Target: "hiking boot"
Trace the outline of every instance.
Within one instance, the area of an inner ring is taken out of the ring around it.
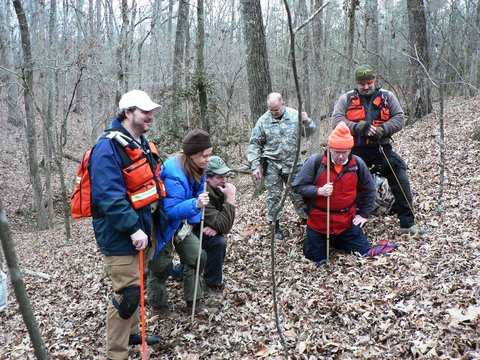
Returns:
[[[159,307],[152,307],[152,314],[153,316],[157,316],[162,319],[166,319],[170,317],[171,313],[171,311],[169,307],[167,306],[163,306]]]
[[[197,300],[195,306],[195,315],[200,316],[207,316],[208,314],[208,310],[204,303],[200,300]],[[186,310],[187,315],[191,315],[193,306],[193,301],[187,301]]]
[[[156,334],[146,335],[146,341],[147,345],[151,346],[159,343],[161,339],[162,338],[158,335]],[[142,343],[142,336],[139,332],[138,334],[134,334],[130,335],[129,340],[129,345],[141,345]]]
[[[223,293],[223,291],[224,287],[225,287],[223,283],[216,285],[205,284],[206,286],[205,285],[207,292],[215,293],[219,293],[217,294]]]
[[[183,264],[181,263],[177,263],[179,264],[174,264],[172,268],[171,275],[172,279],[176,280],[177,281],[182,281],[183,279]]]
[[[400,233],[405,234],[411,235],[413,236],[417,235],[422,236],[426,234],[427,232],[427,230],[423,228],[420,228],[416,225],[412,225],[411,227],[407,228],[400,228]]]
[[[275,239],[279,240],[283,240],[284,239],[284,235],[283,232],[280,227],[279,220],[277,220],[275,224],[275,231],[274,235]]]
[[[326,264],[326,259],[322,259],[322,260],[317,261],[316,260],[315,265],[318,267],[322,266]]]

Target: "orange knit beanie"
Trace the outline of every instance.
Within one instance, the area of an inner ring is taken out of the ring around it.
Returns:
[[[330,135],[328,139],[328,144],[330,148],[342,150],[349,150],[354,146],[354,141],[349,129],[347,125],[342,121],[335,127],[335,128]]]

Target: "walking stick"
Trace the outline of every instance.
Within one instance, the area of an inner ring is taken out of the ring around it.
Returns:
[[[140,273],[140,297],[141,311],[142,343],[142,360],[146,360],[146,338],[145,319],[145,315],[144,292],[144,254],[143,249],[139,251]]]
[[[199,281],[199,275],[201,258],[202,246],[203,232],[204,222],[205,210],[205,206],[203,206],[202,211],[200,227],[199,244],[197,260],[196,269],[195,283],[193,300],[192,309],[191,319],[192,325],[194,322],[194,317],[195,313],[196,301],[197,289]],[[205,181],[204,186],[204,193],[206,192],[207,188],[207,184]]]
[[[326,263],[330,262],[329,261],[329,257],[330,237],[330,194],[327,198],[327,221],[326,225],[327,235],[326,234],[327,242],[327,246],[326,251],[327,249],[326,259]],[[330,156],[330,150],[328,144],[327,147],[327,184],[331,183],[330,182],[330,161],[331,163]]]

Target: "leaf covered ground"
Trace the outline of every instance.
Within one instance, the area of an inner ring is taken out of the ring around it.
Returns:
[[[378,214],[372,217],[364,230],[372,244],[385,239],[397,242],[400,246],[394,253],[373,259],[333,252],[328,265],[318,268],[302,256],[304,226],[298,223],[288,201],[282,222],[288,235],[284,241],[274,243],[279,321],[291,359],[480,359],[480,239],[479,235],[480,201],[480,144],[469,139],[479,126],[478,113],[480,98],[471,100],[457,99],[448,103],[445,116],[446,132],[446,160],[444,194],[441,214],[436,211],[439,188],[440,159],[438,113],[428,116],[395,136],[394,148],[407,161],[414,195],[417,222],[429,231],[425,237],[411,237],[399,234],[397,218],[393,215]],[[49,231],[34,232],[31,217],[31,188],[28,184],[25,149],[12,145],[23,141],[17,129],[4,128],[10,142],[1,156],[1,190],[21,267],[50,275],[51,281],[24,274],[24,280],[50,359],[105,359],[105,309],[111,290],[89,220],[73,221],[73,240],[66,240],[62,224]],[[278,334],[273,313],[270,234],[265,219],[265,194],[253,200],[254,185],[248,176],[238,174],[231,179],[237,186],[237,221],[229,237],[225,270],[225,288],[221,294],[209,294],[206,299],[211,315],[191,325],[189,316],[185,315],[181,281],[167,280],[172,317],[166,320],[155,317],[147,306],[147,331],[160,333],[164,339],[159,346],[148,348],[150,359],[230,359],[281,358],[286,354]],[[34,359],[33,351],[10,283],[9,306],[0,316],[0,359]],[[131,359],[141,359],[138,345],[131,352]],[[72,178],[76,165],[71,163],[68,170]]]

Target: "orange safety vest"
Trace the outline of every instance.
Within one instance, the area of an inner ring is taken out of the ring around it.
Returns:
[[[373,107],[369,109],[368,116],[366,109],[365,98],[359,96],[358,92],[354,91],[348,98],[348,105],[346,113],[346,119],[353,122],[367,121],[371,123],[374,127],[378,127],[390,119],[390,110],[388,106],[388,96],[386,92],[378,90],[379,94],[375,96],[372,102]]]
[[[143,149],[130,140],[125,147],[125,137],[122,137],[123,142],[121,144],[115,136],[109,138],[120,148],[119,152],[122,159],[123,167],[122,172],[126,187],[127,196],[133,208],[136,210],[151,204],[161,198],[166,198],[166,192],[163,182],[158,177],[160,170],[160,166],[158,150],[153,142],[149,142],[149,149],[153,156],[151,163],[148,156]],[[88,166],[92,149],[86,152],[78,169],[76,185],[71,197],[71,212],[73,218],[92,217],[90,193],[90,178]]]

